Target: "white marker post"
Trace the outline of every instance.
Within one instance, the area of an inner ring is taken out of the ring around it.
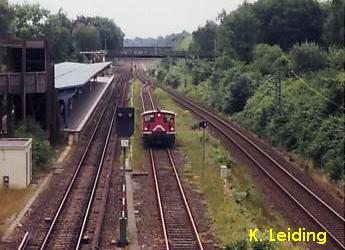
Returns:
[[[127,225],[126,206],[126,181],[125,177],[126,173],[126,148],[129,147],[129,139],[121,139],[120,143],[123,150],[123,171],[122,190],[122,200],[121,209],[120,228],[120,234],[119,245],[120,247],[124,247],[128,244],[127,239],[126,230],[127,232]]]

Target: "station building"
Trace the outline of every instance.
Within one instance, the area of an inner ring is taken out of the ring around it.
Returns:
[[[97,106],[113,84],[114,76],[111,62],[87,63],[66,62],[53,65],[50,60],[49,49],[47,40],[21,40],[9,38],[0,38],[0,126],[0,138],[9,138],[13,137],[14,124],[24,121],[29,117],[40,123],[47,132],[51,144],[55,144],[56,138],[64,133],[68,136],[69,145],[77,142],[79,136],[84,130],[89,119]],[[0,139],[0,187],[23,188],[29,185],[32,177],[32,170],[31,149],[32,139],[13,139]]]
[[[48,131],[50,142],[54,144],[54,138],[57,134],[58,129],[57,112],[57,105],[54,81],[54,67],[50,62],[48,44],[46,40],[21,40],[9,38],[0,38],[1,60],[2,68],[0,72],[0,133],[7,137],[12,137],[14,124],[26,120],[28,116],[40,123],[42,127]]]

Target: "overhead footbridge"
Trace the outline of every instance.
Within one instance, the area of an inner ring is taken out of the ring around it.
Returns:
[[[80,52],[88,56],[94,55],[98,55],[103,54],[107,58],[165,58],[194,58],[207,59],[211,59],[215,56],[213,51],[202,51],[198,52],[189,50],[181,51],[177,50],[173,47],[122,47],[124,48],[113,50],[89,51]]]

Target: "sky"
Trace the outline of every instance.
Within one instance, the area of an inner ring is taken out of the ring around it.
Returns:
[[[224,9],[227,11],[235,10],[244,0],[9,0],[9,3],[38,3],[43,7],[50,10],[52,13],[56,13],[61,7],[71,19],[78,15],[95,16],[101,16],[111,18],[116,22],[125,34],[126,38],[143,37],[141,38],[163,36],[173,33],[178,33],[184,30],[191,32],[195,30],[200,26],[204,25],[207,20],[215,20],[219,13]]]

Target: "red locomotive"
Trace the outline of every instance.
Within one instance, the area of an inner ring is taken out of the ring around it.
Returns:
[[[152,110],[146,111],[142,113],[142,135],[144,146],[147,147],[153,145],[161,145],[170,147],[174,146],[175,142],[175,137],[176,133],[175,128],[175,118],[176,114],[173,112],[165,110],[161,110]]]

